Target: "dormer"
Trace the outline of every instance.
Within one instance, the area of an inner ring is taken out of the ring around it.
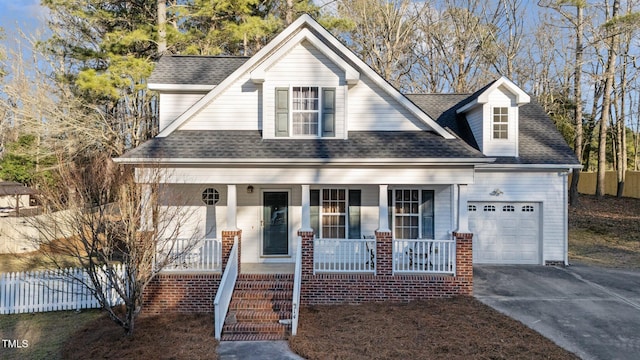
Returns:
[[[519,107],[530,102],[530,97],[522,90],[505,77],[502,77],[476,93],[471,101],[456,111],[460,114],[464,114],[480,150],[487,156],[502,156],[515,157],[519,156],[518,152],[519,116]]]

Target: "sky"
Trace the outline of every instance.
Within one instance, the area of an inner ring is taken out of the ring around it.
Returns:
[[[40,0],[0,0],[0,26],[4,29],[7,40],[15,39],[18,35],[20,30],[27,33],[43,27],[47,11],[44,7],[40,6]]]

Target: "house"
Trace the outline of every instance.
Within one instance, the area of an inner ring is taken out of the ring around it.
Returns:
[[[149,87],[160,95],[160,134],[115,161],[135,166],[142,180],[150,165],[170,169],[162,183],[173,192],[188,196],[197,215],[202,246],[193,266],[187,260],[151,283],[146,309],[150,311],[212,311],[211,299],[228,297],[238,316],[225,324],[225,331],[237,330],[242,308],[239,298],[251,288],[279,289],[277,282],[294,282],[281,288],[299,290],[301,304],[359,303],[366,301],[406,301],[422,298],[473,294],[473,263],[504,264],[567,264],[567,174],[580,164],[541,107],[509,79],[499,78],[472,94],[403,95],[311,18],[304,14],[252,57],[162,56],[149,80]],[[280,313],[280,324],[295,318],[295,295],[292,315],[290,305],[267,305]],[[227,271],[240,282],[227,289],[221,271]],[[269,293],[264,295],[273,301],[280,296]]]

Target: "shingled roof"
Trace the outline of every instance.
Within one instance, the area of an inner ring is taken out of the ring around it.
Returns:
[[[543,108],[533,99],[529,103],[519,107],[519,157],[496,157],[496,164],[564,164],[571,165],[579,163],[573,151],[567,144],[553,122],[547,115]],[[473,147],[479,149],[464,115],[455,113],[458,109],[470,102],[480,91],[473,94],[415,94],[406,96],[442,126],[451,130]]]
[[[446,139],[432,132],[424,131],[403,132],[399,131],[350,131],[348,139],[311,138],[307,139],[263,139],[260,131],[225,130],[221,131],[196,131],[178,130],[166,137],[152,139],[122,156],[121,159],[196,159],[201,160],[240,159],[302,159],[319,160],[342,159],[402,159],[406,160],[417,159],[477,159],[486,158],[483,154],[459,139]]]
[[[148,80],[148,84],[171,84],[194,85],[216,85],[226,78],[234,71],[247,61],[250,57],[214,56],[194,56],[172,55],[166,55],[161,57],[154,70]]]
[[[209,159],[224,158],[231,159],[254,158],[289,158],[293,159],[310,158],[324,159],[335,158],[407,158],[411,157],[432,158],[479,158],[483,157],[466,120],[463,115],[456,112],[493,84],[493,81],[472,94],[411,94],[405,96],[441,126],[456,134],[459,140],[447,140],[431,132],[349,132],[348,140],[324,139],[280,139],[268,140],[262,139],[258,131],[175,131],[165,138],[157,138],[148,141],[140,147],[125,154],[120,158],[127,159],[194,158]],[[496,164],[565,164],[570,165],[579,164],[573,152],[539,104],[532,100],[529,104],[521,105],[519,116],[519,157],[496,157]],[[217,85],[248,60],[248,57],[206,56],[188,56],[172,55],[161,58],[148,82],[154,84]]]

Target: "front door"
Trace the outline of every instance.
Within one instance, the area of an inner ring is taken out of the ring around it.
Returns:
[[[263,194],[263,234],[262,255],[266,256],[281,255],[288,255],[288,227],[288,192],[278,191],[265,191]]]

